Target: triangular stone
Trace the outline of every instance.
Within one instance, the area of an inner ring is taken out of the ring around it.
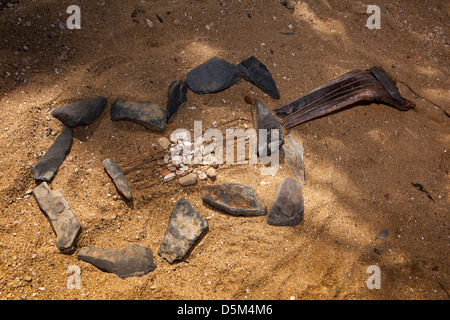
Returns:
[[[255,85],[263,91],[275,99],[280,99],[280,95],[276,84],[271,74],[265,65],[252,55],[251,57],[241,62],[238,66],[240,69],[244,78],[251,83]]]

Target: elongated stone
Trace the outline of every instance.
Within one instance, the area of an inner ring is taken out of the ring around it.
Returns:
[[[189,88],[194,92],[198,94],[212,93],[221,91],[226,89],[241,79],[242,75],[239,67],[217,57],[213,57],[189,72],[186,78],[186,82]]]
[[[114,121],[124,120],[134,122],[143,125],[148,129],[161,132],[165,130],[167,114],[166,115],[166,110],[162,109],[158,104],[150,101],[139,102],[128,100],[116,100],[111,107],[111,119]]]
[[[260,156],[269,155],[278,151],[284,143],[284,137],[281,125],[276,115],[267,108],[263,102],[259,99],[255,99],[254,104],[256,111],[256,127],[258,138],[258,153]],[[264,131],[266,134],[266,139],[265,142],[262,138],[264,135]],[[276,133],[278,130],[278,135],[276,138]],[[273,140],[272,135],[275,135]]]
[[[207,221],[201,217],[200,213],[192,207],[192,205],[185,199],[181,198],[177,202],[171,214],[170,220],[158,253],[162,257],[172,264],[174,261],[183,259],[202,234],[208,227]]]
[[[244,79],[255,85],[270,96],[275,99],[280,99],[280,95],[276,84],[270,72],[265,65],[252,55],[251,57],[241,62],[238,66],[242,73]]]
[[[206,203],[219,210],[226,213],[237,216],[260,216],[268,214],[265,206],[255,195],[253,191],[250,187],[234,183],[222,183],[215,185],[209,185],[201,187],[202,200]]]
[[[167,123],[171,121],[174,116],[182,106],[186,103],[187,99],[187,84],[183,81],[180,80],[172,82],[169,86],[168,98],[167,109]]]
[[[71,253],[75,248],[75,242],[81,228],[81,225],[60,190],[54,191],[51,190],[45,181],[33,189],[33,194],[39,207],[43,212],[50,223],[53,230],[56,236],[56,246],[64,253]]]
[[[129,186],[121,168],[117,163],[110,159],[105,159],[102,163],[105,169],[105,170],[113,181],[119,193],[123,196],[128,200],[130,201],[132,198],[131,190]]]
[[[107,98],[102,96],[88,98],[76,101],[61,107],[54,109],[51,114],[62,122],[66,125],[70,127],[77,127],[81,125],[88,125],[95,121],[101,114],[104,110],[107,103]]]
[[[304,206],[301,183],[295,179],[288,177],[281,182],[277,189],[274,201],[267,217],[267,224],[279,226],[291,226],[300,223],[303,217]]]
[[[153,252],[148,248],[135,244],[131,244],[122,249],[113,249],[87,248],[81,248],[78,254],[78,259],[89,263],[103,271],[115,274],[121,278],[136,277],[141,277],[156,269],[156,266],[153,259]]]
[[[51,181],[54,176],[62,163],[63,163],[66,156],[68,154],[72,144],[72,132],[69,127],[65,126],[62,130],[60,134],[41,159],[32,169],[34,179],[47,182]]]
[[[303,144],[301,140],[297,140],[291,133],[286,138],[286,143],[282,147],[282,154],[285,160],[294,173],[297,178],[301,181],[304,186],[306,184],[305,180],[304,157],[304,149]]]

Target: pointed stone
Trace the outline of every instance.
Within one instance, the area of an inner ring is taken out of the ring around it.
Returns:
[[[165,128],[167,115],[165,110],[163,109],[156,103],[148,101],[143,102],[139,102],[128,100],[116,100],[111,107],[111,119],[114,121],[124,120],[134,122],[143,125],[148,129],[160,132],[164,132]]]
[[[213,57],[189,72],[186,79],[186,83],[192,91],[198,94],[212,93],[221,91],[226,89],[241,79],[242,75],[238,67],[224,60],[217,57]]]
[[[66,125],[70,127],[77,127],[83,125],[88,125],[95,121],[101,114],[104,110],[107,103],[107,98],[102,96],[88,98],[76,101],[61,107],[54,109],[51,114],[62,122]]]
[[[281,182],[277,189],[275,199],[267,217],[268,224],[278,226],[290,226],[299,224],[303,218],[304,206],[302,191],[302,186],[300,182],[295,179],[288,177]]]
[[[169,86],[168,98],[167,109],[167,123],[169,123],[180,108],[186,103],[187,99],[187,84],[183,81],[179,80],[172,82]]]
[[[83,248],[79,250],[78,259],[89,263],[103,271],[115,274],[121,278],[136,277],[141,277],[156,269],[156,266],[153,259],[153,252],[148,248],[135,244],[131,244],[122,249]]]
[[[75,248],[75,242],[81,228],[80,223],[67,202],[60,190],[54,191],[51,190],[45,181],[38,186],[33,189],[33,194],[39,207],[43,212],[50,223],[53,230],[56,236],[56,246],[64,253],[71,253]]]
[[[67,154],[68,154],[72,144],[72,132],[69,127],[65,126],[62,130],[60,134],[41,159],[32,169],[34,179],[47,182],[51,181],[54,176],[62,163],[63,163]]]
[[[255,195],[253,191],[250,187],[234,183],[220,183],[222,184],[203,186],[201,189],[202,199],[204,202],[221,211],[236,216],[259,216],[268,214],[265,206]]]
[[[132,197],[131,190],[129,186],[121,168],[117,163],[110,159],[105,159],[102,163],[105,169],[105,170],[113,181],[119,193],[123,196],[129,201],[131,201]]]
[[[265,65],[252,55],[251,57],[241,62],[238,66],[240,69],[245,80],[250,82],[275,99],[280,99],[280,95],[276,84],[271,74]]]
[[[284,143],[284,137],[281,125],[276,115],[267,108],[263,102],[259,99],[255,99],[254,103],[256,110],[256,129],[258,137],[258,153],[260,156],[269,155],[278,151]],[[265,143],[261,139],[261,129],[266,130],[267,136]],[[272,135],[276,133],[276,129],[278,132],[278,139],[272,140]]]
[[[170,220],[158,253],[162,257],[172,264],[176,260],[182,260],[191,248],[197,241],[204,231],[208,228],[208,224],[206,220],[202,218],[199,212],[193,208],[191,204],[185,199],[181,198],[177,202],[171,214]]]
[[[304,150],[303,143],[300,139],[296,139],[292,133],[286,137],[286,143],[282,147],[281,153],[285,160],[296,176],[302,183],[304,185],[306,184],[305,180],[304,157]]]

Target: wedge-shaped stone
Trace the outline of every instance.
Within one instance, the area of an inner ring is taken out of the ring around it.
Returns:
[[[41,159],[32,169],[34,179],[44,181],[49,181],[53,178],[60,166],[63,162],[71,147],[72,143],[72,132],[70,128],[65,126],[52,145],[47,151]]]
[[[180,80],[172,82],[169,86],[168,98],[167,109],[167,123],[171,121],[174,116],[182,106],[186,103],[187,99],[187,84],[183,81]]]
[[[128,100],[116,100],[111,107],[111,119],[114,121],[124,120],[134,122],[143,125],[148,129],[161,132],[165,130],[167,114],[166,116],[166,110],[163,109],[156,103],[148,101],[143,102],[139,102]]]
[[[78,259],[89,263],[103,271],[115,274],[121,278],[136,277],[141,277],[156,269],[156,266],[153,259],[153,252],[148,248],[135,244],[131,244],[126,247],[121,249],[81,248],[78,254]]]
[[[221,91],[226,89],[241,79],[242,75],[238,66],[232,64],[227,61],[217,57],[213,57],[189,72],[186,78],[186,82],[189,88],[194,92],[198,94],[212,93]]]
[[[285,160],[294,173],[297,178],[301,181],[304,186],[305,184],[305,180],[304,157],[304,150],[303,143],[300,139],[296,137],[296,134],[290,133],[286,138],[286,143],[282,147],[281,152]]]
[[[123,196],[128,200],[130,201],[132,198],[131,190],[128,184],[123,172],[121,168],[117,163],[110,159],[105,159],[102,163],[105,169],[105,170],[113,181],[119,193]]]
[[[270,72],[265,65],[252,55],[251,57],[241,62],[238,66],[242,73],[244,79],[255,85],[270,96],[275,99],[280,99],[280,95],[276,84]]]
[[[261,156],[269,155],[278,151],[284,143],[284,137],[281,125],[276,115],[270,111],[260,99],[255,99],[254,104],[256,111],[256,127],[258,139],[258,154]],[[263,133],[266,132],[266,139],[265,142],[262,138],[261,133]],[[279,132],[277,137],[276,132]]]
[[[267,217],[267,224],[279,226],[291,226],[300,223],[303,217],[304,208],[304,204],[302,192],[302,186],[300,182],[295,179],[288,177],[283,180],[278,187],[274,201]]]
[[[75,215],[60,190],[52,191],[45,181],[38,186],[33,189],[33,194],[39,207],[43,212],[50,223],[53,230],[56,236],[56,246],[64,253],[71,253],[75,248],[75,242],[81,228],[80,223]]]
[[[253,191],[250,187],[234,183],[223,183],[221,184],[204,186],[201,188],[202,200],[206,203],[219,210],[226,213],[237,216],[261,216],[267,214],[267,209],[263,203],[256,197]]]
[[[107,98],[102,96],[98,96],[84,99],[76,101],[61,107],[56,108],[52,112],[52,116],[58,119],[66,125],[70,127],[77,127],[83,125],[88,125],[95,121],[101,114],[104,110],[107,103]]]
[[[172,264],[176,260],[182,260],[202,234],[208,227],[207,221],[201,217],[200,213],[192,207],[192,205],[185,199],[181,198],[177,202],[171,214],[170,220],[158,253],[162,257]]]

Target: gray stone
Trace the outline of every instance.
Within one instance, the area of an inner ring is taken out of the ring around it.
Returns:
[[[300,139],[296,139],[291,132],[286,138],[286,144],[282,145],[281,153],[284,158],[286,162],[292,170],[297,178],[301,181],[304,186],[306,184],[305,180],[304,157],[304,150],[303,143]]]
[[[291,226],[296,225],[301,222],[302,218],[303,218],[304,206],[301,183],[295,179],[288,177],[281,182],[277,189],[275,199],[267,217],[268,224],[278,226]]]
[[[153,259],[153,252],[148,248],[135,244],[131,244],[122,249],[83,248],[78,252],[78,259],[89,263],[103,271],[115,274],[121,278],[136,277],[141,277],[156,269],[156,266]]]
[[[234,183],[219,183],[221,184],[203,186],[201,189],[202,199],[204,202],[221,211],[236,216],[261,216],[267,214],[267,209],[263,203],[256,197],[253,191],[250,187]]]
[[[167,114],[165,110],[161,108],[158,104],[150,101],[139,102],[128,100],[116,100],[111,107],[111,119],[114,121],[124,120],[134,122],[143,125],[148,129],[161,132],[165,130]]]
[[[284,143],[283,131],[279,121],[276,115],[270,111],[260,99],[255,99],[254,103],[256,110],[256,127],[258,142],[258,155],[261,156],[269,155],[278,151]],[[262,129],[266,130],[267,134],[265,143],[261,139],[261,135],[260,130]],[[276,129],[278,132],[278,139],[272,141],[272,130],[276,134]]]
[[[121,168],[117,163],[110,159],[105,159],[102,163],[105,169],[105,170],[113,181],[119,193],[123,196],[128,200],[130,201],[132,198],[131,190],[129,186]]]
[[[189,186],[195,184],[197,181],[197,175],[195,173],[191,173],[179,179],[179,183],[183,186]]]
[[[180,80],[172,82],[169,86],[168,96],[167,111],[167,123],[170,122],[173,117],[182,106],[186,103],[187,99],[187,84],[183,81]]]
[[[239,67],[217,57],[213,57],[189,72],[186,78],[186,82],[189,88],[194,92],[198,94],[212,93],[221,91],[226,89],[241,79],[242,75]]]
[[[32,169],[33,174],[33,178],[37,180],[49,182],[53,178],[61,164],[64,162],[65,158],[69,151],[71,147],[72,143],[72,132],[70,128],[65,126],[62,130],[60,134],[41,159]]]
[[[274,80],[271,74],[265,65],[252,55],[251,57],[241,62],[238,66],[240,69],[245,80],[246,80],[255,85],[270,96],[275,99],[280,99],[280,95],[278,89]]]
[[[70,127],[77,127],[83,125],[88,125],[95,121],[101,114],[104,110],[107,103],[107,98],[102,96],[88,98],[76,101],[61,107],[56,108],[52,112],[52,116],[58,119],[66,125]]]
[[[185,199],[181,198],[177,202],[171,214],[170,220],[158,253],[162,257],[172,264],[176,260],[180,260],[184,258],[189,251],[203,233],[208,227],[208,222],[202,218],[199,212],[193,208],[191,204]]]
[[[43,212],[50,223],[53,230],[56,236],[56,246],[64,253],[71,253],[75,248],[75,242],[81,228],[80,223],[67,202],[60,190],[52,191],[45,181],[33,189],[33,194],[39,207]]]

